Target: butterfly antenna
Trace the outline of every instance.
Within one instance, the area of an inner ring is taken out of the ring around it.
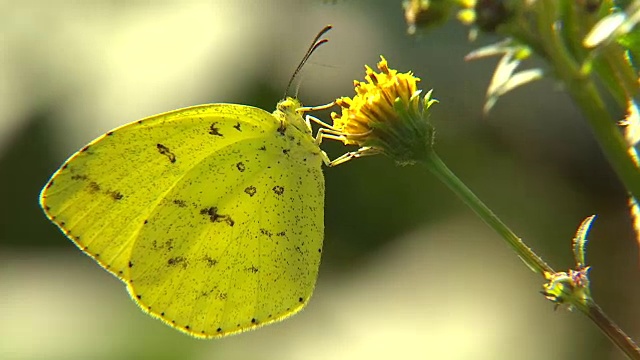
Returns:
[[[315,50],[320,46],[329,41],[325,37],[324,39],[320,39],[323,35],[327,33],[333,27],[330,25],[326,25],[316,36],[313,41],[306,53],[294,72],[288,83],[286,88],[285,95],[289,92],[291,85],[296,77],[299,73],[304,65],[310,57]]]

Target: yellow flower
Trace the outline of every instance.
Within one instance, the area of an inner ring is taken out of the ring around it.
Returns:
[[[385,58],[381,56],[381,60],[377,65],[379,73],[366,66],[365,82],[354,81],[356,95],[352,98],[344,97],[336,100],[336,104],[341,107],[341,114],[332,113],[333,127],[342,135],[341,139],[346,144],[358,145],[362,148],[368,148],[370,153],[382,152],[402,163],[411,163],[416,161],[420,155],[429,150],[433,143],[433,129],[427,118],[428,114],[427,110],[436,100],[431,99],[431,91],[425,96],[421,106],[420,92],[417,88],[417,84],[420,80],[410,72],[400,73],[396,70],[390,69]]]

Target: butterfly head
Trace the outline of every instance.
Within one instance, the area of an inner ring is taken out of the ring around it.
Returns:
[[[293,126],[302,132],[305,132],[311,134],[311,130],[309,126],[303,118],[304,108],[299,100],[291,97],[287,97],[279,102],[273,115],[281,121],[281,128],[284,129],[288,126]]]

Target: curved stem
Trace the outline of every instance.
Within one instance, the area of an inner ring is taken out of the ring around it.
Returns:
[[[446,165],[434,151],[429,151],[427,158],[421,162],[445,184],[486,223],[498,233],[515,251],[524,262],[535,272],[544,276],[545,272],[554,273],[554,270],[536,254],[481,201],[451,170]]]
[[[565,47],[556,30],[558,7],[557,0],[543,0],[538,2],[538,30],[541,38],[545,39],[543,46],[551,64],[555,70],[555,75],[565,84],[570,95],[583,112],[600,146],[611,165],[629,192],[636,198],[640,198],[640,172],[628,151],[628,146],[622,135],[615,119],[609,114],[593,80],[581,72],[580,67],[571,56]]]
[[[629,336],[624,333],[603,311],[594,301],[589,301],[586,306],[578,307],[580,311],[586,314],[600,329],[614,344],[626,354],[629,359],[636,360],[640,360],[640,349]]]
[[[632,99],[637,99],[640,90],[637,81],[638,81],[637,76],[627,60],[625,60],[624,50],[616,44],[609,44],[603,51],[605,60],[610,69],[613,76],[615,77],[616,83],[623,90],[625,100]],[[628,103],[624,102],[621,106],[626,107]]]
[[[541,275],[556,273],[553,269],[518,237],[449,169],[436,153],[432,149],[421,163],[425,166],[445,184],[486,223],[497,232],[528,266],[535,272]],[[603,311],[592,299],[588,298],[584,303],[573,303],[575,307],[589,317],[613,343],[625,353],[631,360],[640,360],[640,350],[630,337],[623,332]]]

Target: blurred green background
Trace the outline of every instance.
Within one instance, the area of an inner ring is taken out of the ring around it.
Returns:
[[[462,57],[476,47],[498,40],[482,37],[475,43],[467,43],[467,30],[453,21],[420,37],[407,37],[400,1],[356,0],[335,2],[287,0],[183,1],[60,1],[0,1],[0,359],[377,359],[410,358],[441,359],[620,359],[624,358],[582,314],[557,310],[539,294],[542,283],[491,230],[422,167],[398,167],[382,156],[360,159],[326,171],[326,236],[318,286],[306,311],[284,322],[222,340],[194,340],[143,314],[128,297],[125,287],[72,245],[44,216],[38,205],[38,192],[61,163],[81,146],[115,126],[161,112],[202,103],[225,102],[255,105],[271,111],[282,96],[288,79],[315,34],[324,24],[334,24],[329,43],[315,53],[300,77],[299,95],[304,104],[316,106],[353,93],[352,80],[364,78],[363,64],[375,65],[381,54],[399,71],[413,71],[441,102],[432,109],[440,156],[506,223],[556,269],[563,270],[573,266],[569,243],[582,218],[597,213],[588,249],[593,294],[608,314],[636,339],[640,338],[638,251],[628,214],[625,193],[595,144],[576,107],[554,80],[542,80],[505,95],[486,118],[481,115],[484,94],[497,59],[465,63]],[[333,158],[346,151],[341,145],[327,143],[325,148]]]

